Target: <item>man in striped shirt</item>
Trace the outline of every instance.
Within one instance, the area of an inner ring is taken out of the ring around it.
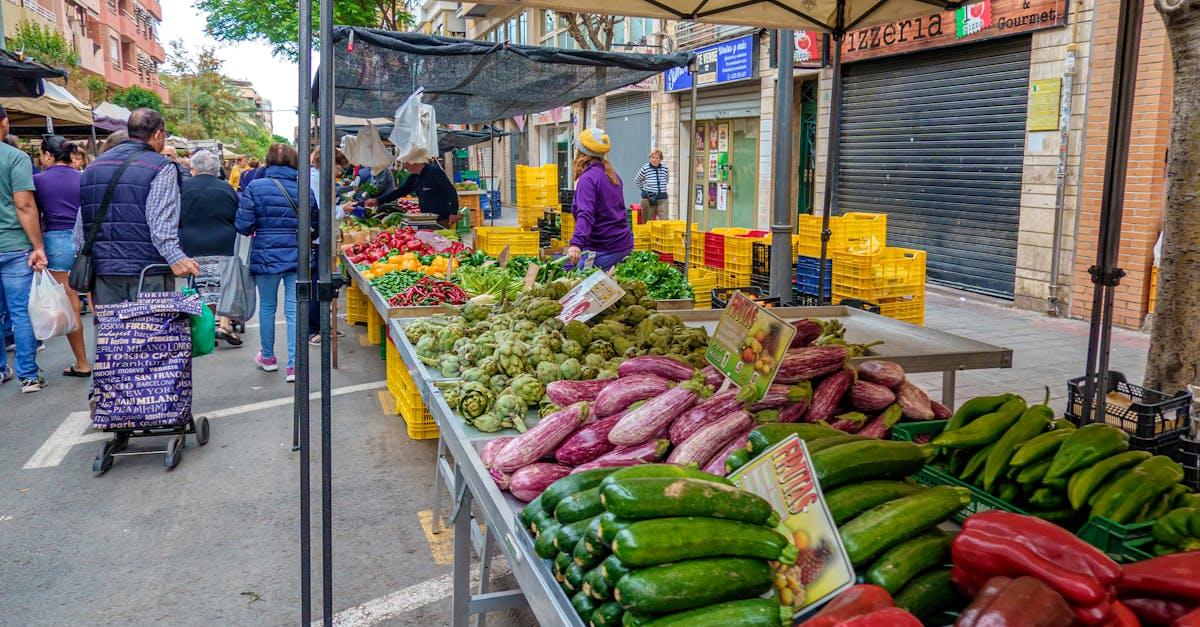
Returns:
[[[662,164],[663,152],[656,148],[650,152],[648,163],[644,164],[635,177],[635,183],[641,191],[641,218],[643,222],[652,219],[668,220],[668,204],[669,172],[668,167]]]

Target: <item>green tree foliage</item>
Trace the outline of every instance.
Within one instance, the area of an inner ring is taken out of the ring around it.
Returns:
[[[160,97],[153,91],[137,86],[132,86],[114,94],[112,100],[113,103],[131,110],[144,107],[153,109],[162,113],[164,110],[164,105]]]
[[[193,54],[188,52],[180,41],[170,43],[168,70],[162,75],[172,103],[165,113],[168,126],[172,133],[190,138],[220,138],[236,134],[244,123],[239,113],[240,100],[221,71],[223,65],[212,48],[203,48]]]
[[[297,2],[286,0],[198,0],[194,5],[206,14],[206,29],[211,36],[220,41],[262,41],[270,45],[275,53],[294,60],[298,55],[298,23]],[[400,30],[411,24],[411,15],[404,11],[404,0],[336,0],[334,7],[334,22],[339,25],[373,27]],[[313,0],[314,42],[319,4]]]
[[[52,27],[28,20],[23,20],[17,24],[14,35],[6,40],[7,50],[18,52],[23,52],[27,58],[44,63],[53,67],[67,69],[75,67],[78,63],[78,58],[68,41]]]
[[[88,96],[88,102],[97,105],[107,98],[109,87],[107,83],[102,77],[96,76],[88,76],[84,79],[83,84]]]
[[[276,134],[271,134],[271,142],[284,144],[291,145],[293,144],[292,140]]]

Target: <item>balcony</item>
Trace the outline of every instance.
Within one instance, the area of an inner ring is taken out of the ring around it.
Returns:
[[[79,59],[79,66],[85,70],[100,75],[104,75],[106,63],[102,48],[94,44],[91,40],[84,37],[77,37],[76,40],[75,50]]]
[[[138,0],[141,5],[157,20],[161,23],[163,15],[161,7],[158,0]]]
[[[460,18],[465,18],[469,17],[474,18],[486,17],[494,7],[494,5],[471,3],[460,3],[456,12],[456,16]]]
[[[691,22],[675,22],[675,35],[677,49],[691,49],[710,44],[753,32],[758,29],[753,27],[707,24]]]

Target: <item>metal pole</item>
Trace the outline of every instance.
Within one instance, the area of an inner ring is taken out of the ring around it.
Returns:
[[[782,305],[791,303],[792,265],[794,261],[791,244],[792,224],[796,211],[791,202],[791,185],[793,168],[792,155],[793,146],[791,124],[792,118],[794,72],[794,38],[792,30],[778,30],[777,35],[777,74],[774,117],[773,142],[775,147],[772,215],[771,226],[772,244],[770,250],[769,275],[770,296],[779,298]]]
[[[301,586],[302,607],[301,623],[311,625],[311,499],[309,433],[309,370],[308,343],[296,343],[299,348],[296,358],[297,376],[294,393],[294,445],[299,451]],[[311,145],[311,94],[312,6],[310,2],[300,2],[298,6],[299,37],[298,81],[299,85],[297,142],[299,158],[308,158]],[[309,263],[300,263],[297,274],[297,300],[298,318],[297,331],[307,328],[309,289],[311,280]],[[297,239],[298,250],[307,250],[311,218],[306,211],[300,211]],[[306,167],[298,170],[298,193],[302,204],[308,198],[310,174]]]
[[[687,180],[687,190],[685,196],[687,200],[685,226],[684,274],[686,278],[690,274],[691,227],[694,217],[694,165],[695,155],[693,155],[695,138],[697,107],[697,76],[695,72],[695,60],[690,63],[689,72],[691,76],[690,101],[690,133],[686,144],[679,144],[688,146],[688,160],[686,167],[688,173]]]
[[[318,291],[321,343],[321,388],[322,512],[322,568],[323,622],[326,627],[332,627],[333,605],[332,512],[331,361],[331,345],[334,340],[331,331],[331,304],[338,285],[333,280],[331,264],[333,246],[332,209],[327,202],[319,205]],[[321,198],[332,198],[333,185],[335,117],[333,103],[334,89],[333,0],[320,0],[320,13],[319,120],[319,143],[321,152],[319,189]]]
[[[1090,403],[1084,401],[1082,409],[1083,423],[1104,420],[1114,292],[1125,272],[1117,266],[1132,119],[1132,111],[1140,40],[1143,6],[1139,0],[1122,0],[1118,23],[1109,129],[1105,157],[1105,175],[1102,193],[1096,264],[1089,269],[1093,284],[1093,300],[1085,381],[1085,398],[1094,399],[1096,412],[1093,417]]]
[[[832,79],[827,144],[827,168],[824,188],[821,245],[821,252],[819,261],[817,290],[818,304],[823,304],[827,301],[825,295],[826,261],[828,254],[828,244],[831,234],[829,224],[832,211],[836,204],[836,181],[840,166],[839,143],[842,90],[841,55],[841,44],[844,35],[839,27],[832,35]],[[839,0],[839,14],[842,12],[844,2]]]
[[[494,158],[495,146],[494,136],[489,135],[489,185],[486,192],[490,194],[490,193],[495,185]],[[495,211],[492,212],[491,224],[494,228],[495,215]]]

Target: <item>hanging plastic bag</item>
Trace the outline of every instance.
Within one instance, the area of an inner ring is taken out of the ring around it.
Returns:
[[[383,171],[394,161],[394,157],[384,144],[373,122],[368,121],[367,125],[359,131],[356,135],[344,137],[342,141],[342,152],[350,163],[369,168],[374,175]]]
[[[59,336],[65,335],[77,329],[79,324],[78,317],[73,311],[64,287],[58,283],[50,272],[44,269],[35,271],[30,289],[28,311],[36,339],[43,341]]]
[[[388,137],[396,148],[396,157],[398,161],[409,163],[424,162],[438,155],[436,114],[434,108],[421,102],[423,89],[417,89],[396,111],[392,132]]]
[[[254,283],[248,267],[238,256],[233,256],[226,259],[220,273],[220,292],[217,304],[217,315],[227,317],[236,322],[244,322],[253,317],[257,303],[257,295]]]
[[[216,321],[212,309],[205,305],[198,314],[189,315],[190,321],[190,331],[192,342],[191,356],[196,357],[214,353],[215,347]],[[195,288],[188,287],[181,290],[185,296],[199,298]]]

